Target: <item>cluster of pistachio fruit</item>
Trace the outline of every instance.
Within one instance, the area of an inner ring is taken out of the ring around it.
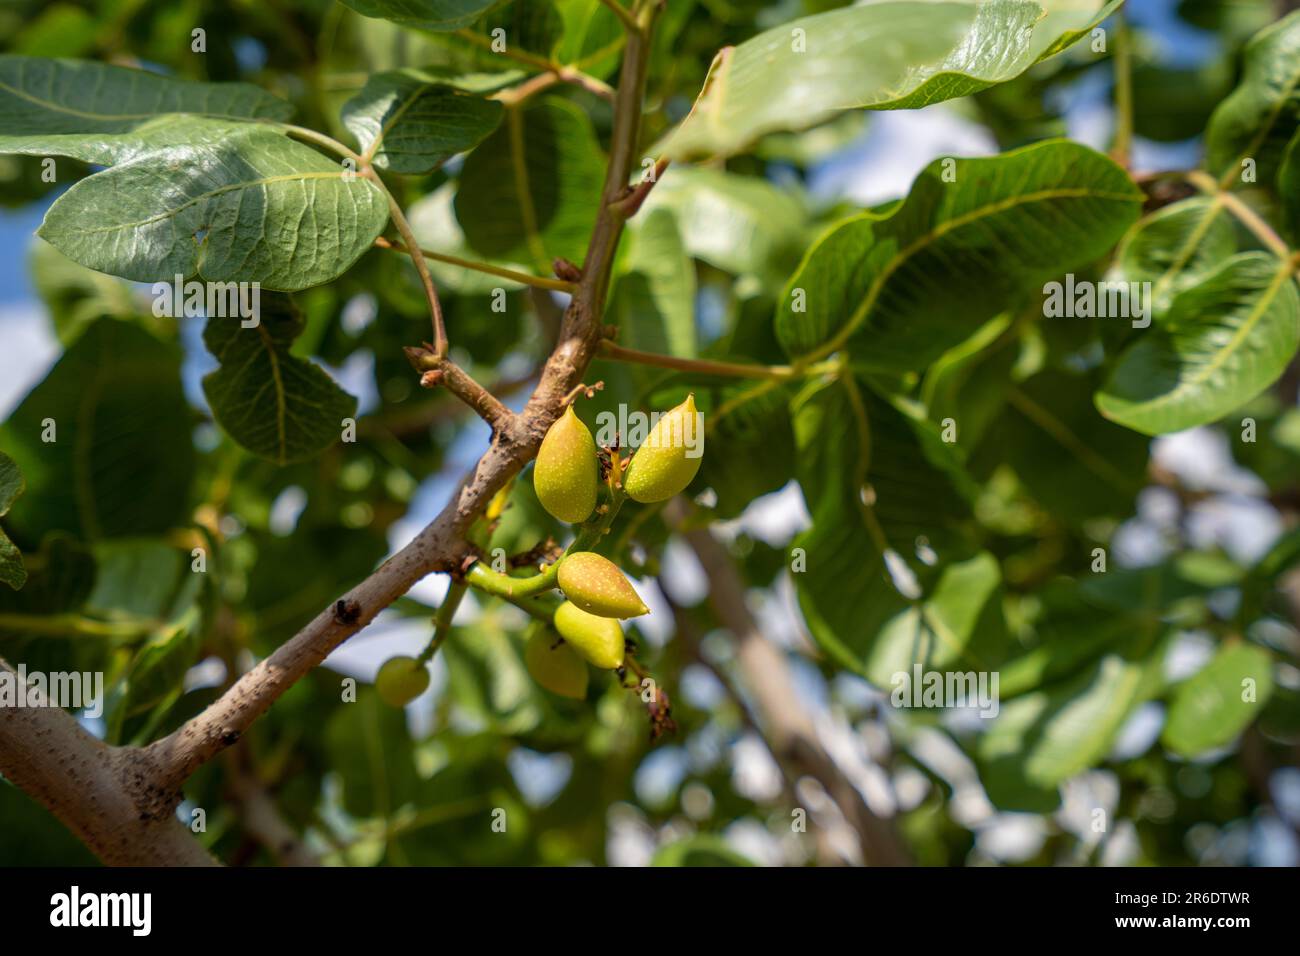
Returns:
[[[588,663],[600,669],[622,671],[627,652],[621,621],[648,613],[648,608],[615,562],[586,548],[598,541],[627,497],[642,504],[664,501],[683,491],[694,478],[702,462],[703,434],[692,394],[685,401],[661,415],[626,465],[615,450],[607,450],[604,462],[593,435],[570,405],[549,429],[540,447],[532,476],[538,501],[555,518],[581,527],[577,538],[555,564],[536,578],[549,588],[558,587],[565,597],[549,621],[533,628],[523,656],[529,673],[540,686],[558,695],[582,700],[587,695]],[[400,657],[383,664],[375,683],[382,700],[400,707],[422,693],[430,681],[427,669],[416,658]],[[602,483],[608,485],[608,501],[598,504]]]

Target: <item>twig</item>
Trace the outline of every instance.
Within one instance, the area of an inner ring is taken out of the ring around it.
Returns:
[[[602,357],[618,361],[628,362],[675,370],[694,372],[700,374],[750,378],[784,380],[796,377],[802,373],[792,366],[769,366],[685,358],[646,352],[621,346],[605,338],[600,345]]]
[[[1278,256],[1285,259],[1291,258],[1292,252],[1284,240],[1257,214],[1234,194],[1222,188],[1213,177],[1202,171],[1196,170],[1185,173],[1187,181],[1207,195],[1213,196],[1268,248]]]
[[[570,293],[575,289],[575,283],[537,276],[506,268],[421,248],[420,252],[425,258],[492,275],[522,284],[539,288]],[[404,243],[381,237],[377,237],[374,244],[378,247],[403,253],[410,254],[408,247]]]
[[[422,250],[404,214],[396,200],[379,179],[372,169],[367,171],[369,176],[380,185],[388,199],[391,217],[396,228],[406,245],[406,251],[412,260],[420,277],[428,301],[432,322],[434,340],[433,349],[438,358],[443,358],[447,355],[448,344],[443,315],[437,291]]]
[[[488,51],[553,75],[561,81],[580,87],[604,99],[614,101],[616,92],[602,81],[583,72],[575,67],[557,63],[540,56],[523,51],[513,50],[507,47],[500,50],[493,49],[492,41],[471,29],[456,30],[454,35]]]

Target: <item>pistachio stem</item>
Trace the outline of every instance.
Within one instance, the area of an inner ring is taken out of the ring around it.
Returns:
[[[425,258],[492,275],[522,284],[549,290],[570,293],[576,288],[576,284],[564,280],[541,277],[511,269],[421,248],[420,252]],[[409,254],[409,250],[404,243],[378,236],[373,243],[377,247]]]
[[[620,473],[616,463],[611,475],[609,500],[604,503],[605,510],[583,524],[574,540],[557,560],[538,573],[527,577],[515,577],[492,569],[481,561],[475,562],[466,574],[466,582],[484,592],[517,603],[517,599],[531,598],[557,587],[558,568],[566,555],[590,549],[604,537],[627,497],[614,483]]]
[[[1234,194],[1227,190],[1211,176],[1199,170],[1193,170],[1186,173],[1186,180],[1203,193],[1214,197],[1271,251],[1285,260],[1293,254],[1284,240],[1257,214]]]
[[[684,358],[648,352],[621,346],[609,340],[603,340],[600,347],[602,356],[613,360],[640,364],[675,370],[722,376],[769,379],[789,379],[800,375],[800,370],[793,366],[770,366]]]
[[[452,620],[468,588],[464,582],[452,580],[446,596],[434,616],[434,633],[429,643],[417,659],[417,663],[422,666],[431,660],[445,641],[450,632]]]

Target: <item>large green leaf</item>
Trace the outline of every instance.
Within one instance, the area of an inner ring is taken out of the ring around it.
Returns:
[[[499,102],[459,90],[432,76],[410,71],[394,71],[370,76],[364,88],[343,106],[342,117],[344,124],[356,137],[363,153],[373,157],[374,166],[397,173],[418,174],[430,172],[455,154],[471,149],[498,126],[504,109]]]
[[[664,206],[675,212],[688,254],[736,275],[755,275],[773,285],[788,274],[804,247],[808,218],[802,203],[794,194],[763,179],[704,168],[670,167],[651,193],[643,209],[643,215]]]
[[[1106,756],[1129,715],[1153,692],[1155,664],[1109,652],[1085,671],[1068,680],[1006,702],[990,731],[980,738],[977,746],[981,778],[992,802],[1003,809],[1044,811],[1057,804],[1056,787],[1066,779],[1091,767]]]
[[[222,125],[186,126],[184,135],[177,130],[178,117],[166,114],[189,114],[227,120],[262,119],[284,121],[294,113],[290,104],[248,83],[200,83],[168,78],[155,73],[92,62],[4,54],[0,58],[0,153],[67,156],[102,165],[127,161],[147,151],[205,135],[209,142],[219,142]]]
[[[1164,313],[1176,294],[1204,279],[1238,249],[1233,221],[1221,203],[1206,197],[1194,197],[1162,208],[1133,227],[1117,253],[1117,278],[1121,281],[1151,283],[1152,311],[1158,316]]]
[[[452,31],[469,25],[490,10],[503,4],[506,0],[342,0],[346,5],[364,16],[385,19],[407,26],[436,31]]]
[[[1013,299],[1058,274],[1099,257],[1115,243],[1137,216],[1142,196],[1119,166],[1085,146],[1052,140],[992,158],[937,161],[921,172],[903,203],[882,216],[869,212],[832,228],[809,252],[785,291],[776,318],[778,337],[790,355],[822,357],[847,345],[858,367],[895,371],[919,369],[967,337]]]
[[[551,98],[508,112],[505,122],[466,159],[455,201],[456,215],[472,248],[494,258],[530,261],[543,275],[550,271],[552,257],[560,256],[581,263],[599,199],[604,170],[603,159],[588,117],[572,103]]]
[[[295,339],[303,330],[304,320],[288,296],[276,296],[263,302],[258,326],[246,328],[235,318],[209,318],[204,330],[204,343],[221,365],[203,378],[203,388],[216,420],[241,446],[281,465],[315,456],[340,438],[344,419],[356,415],[357,402],[317,365],[289,353]]]
[[[1216,420],[1255,396],[1279,378],[1300,345],[1300,299],[1288,265],[1265,253],[1243,253],[1228,260],[1203,282],[1177,295],[1163,322],[1144,332],[1119,360],[1097,398],[1097,407],[1106,417],[1141,432],[1152,435],[1177,431]]]
[[[863,4],[806,17],[772,29],[718,55],[691,114],[651,151],[675,160],[738,153],[764,133],[809,127],[840,110],[858,107],[877,109],[913,108],[969,94],[1018,76],[1039,60],[1071,44],[1084,31],[1099,21],[1119,3],[1009,0],[974,2],[930,2],[926,0],[892,0]]]
[[[1248,159],[1255,162],[1255,182],[1270,184],[1275,183],[1284,148],[1300,122],[1300,11],[1296,11],[1261,31],[1246,45],[1244,73],[1240,84],[1215,110],[1206,133],[1207,165],[1217,175],[1237,179],[1242,175],[1241,162]]]
[[[1068,519],[1080,521],[1098,516],[1127,515],[1143,484],[1149,444],[1145,438],[1105,420],[1092,403],[1093,379],[1049,370],[1011,388],[1007,397],[1012,412],[1004,417],[995,431],[1001,459],[1009,464],[1029,493],[1051,512]]]
[[[184,521],[194,463],[191,414],[180,383],[180,352],[132,324],[105,318],[88,327],[0,429],[0,441],[21,468],[28,486],[21,508],[9,515],[9,526],[20,540],[37,541],[50,530],[65,530],[83,539],[161,533]]]
[[[628,235],[628,246],[611,297],[610,311],[618,327],[620,344],[647,351],[690,358],[696,355],[696,334],[694,313],[696,288],[694,266],[687,254],[673,213],[668,208],[659,208],[636,220]],[[633,372],[644,380],[652,371],[639,367]]]
[[[258,282],[266,289],[295,290],[327,282],[341,274],[367,250],[387,222],[388,207],[382,191],[371,181],[348,171],[316,151],[265,128],[247,125],[229,128],[219,142],[186,144],[156,151],[83,180],[63,194],[49,210],[38,233],[72,259],[92,269],[140,281],[169,281],[179,274],[208,280]],[[199,126],[213,121],[191,120]]]
[[[1189,758],[1229,743],[1261,713],[1273,690],[1272,655],[1261,647],[1239,642],[1220,649],[1205,667],[1178,687],[1171,701],[1162,740],[1167,748]],[[1249,699],[1246,690],[1247,680],[1254,684]]]
[[[971,555],[966,528],[969,512],[965,492],[950,472],[932,461],[925,422],[865,392],[855,380],[846,378],[810,384],[792,401],[798,478],[814,526],[793,543],[806,557],[806,569],[793,574],[802,613],[817,644],[840,663],[866,676],[883,626],[906,611],[921,594],[907,579],[927,571],[915,555],[924,548],[941,567]]]
[[[1002,612],[1001,573],[997,560],[989,553],[983,552],[969,560],[952,564],[939,577],[931,594],[922,602],[898,614],[884,625],[865,662],[867,677],[882,688],[890,686],[895,675],[901,672],[911,678],[914,665],[920,664],[924,671],[970,671],[987,673],[997,669],[1006,653],[1010,638]]]
[[[1278,177],[1278,192],[1281,198],[1287,226],[1292,239],[1300,243],[1300,125],[1285,149]]]
[[[0,580],[15,590],[23,587],[27,579],[27,571],[20,551],[0,528]],[[22,474],[15,462],[5,452],[0,452],[0,517],[4,517],[8,512],[15,499],[22,494],[25,486]]]

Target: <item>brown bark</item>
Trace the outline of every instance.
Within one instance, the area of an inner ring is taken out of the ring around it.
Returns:
[[[602,198],[577,289],[563,317],[557,343],[523,412],[495,418],[491,445],[443,511],[406,546],[236,682],[216,702],[170,735],[141,749],[108,747],[88,734],[66,713],[58,709],[0,710],[0,772],[41,802],[108,864],[201,865],[215,862],[173,817],[185,779],[232,743],[288,689],[428,573],[456,571],[472,551],[464,535],[495,494],[534,457],[544,434],[563,409],[563,398],[579,383],[598,346],[612,262],[626,219],[616,204],[628,195],[640,125],[650,29],[659,4],[639,5],[640,31],[629,31],[614,108],[614,126]],[[445,386],[481,414],[489,405],[480,386],[457,369],[450,369]]]

